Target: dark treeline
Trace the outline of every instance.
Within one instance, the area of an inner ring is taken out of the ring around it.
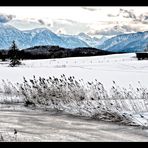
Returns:
[[[84,47],[86,48],[80,48],[70,49],[64,48],[57,46],[35,46],[30,48],[24,49],[17,51],[20,59],[41,59],[58,58],[72,57],[93,56],[102,55],[117,54],[117,53],[106,51],[94,48]],[[4,60],[8,58],[10,58],[10,54],[11,54],[9,50],[0,50],[0,59]]]

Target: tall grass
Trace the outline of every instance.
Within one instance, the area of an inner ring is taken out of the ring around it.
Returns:
[[[119,122],[131,124],[135,124],[132,115],[135,114],[148,111],[147,106],[148,94],[148,90],[142,87],[140,83],[138,88],[134,88],[130,85],[128,89],[119,87],[113,80],[113,85],[109,94],[104,87],[102,83],[98,82],[98,80],[91,82],[84,82],[83,79],[76,80],[74,76],[66,77],[65,75],[61,75],[60,79],[55,77],[50,77],[47,79],[39,77],[38,80],[34,75],[33,79],[27,80],[24,77],[24,83],[20,85],[20,91],[23,96],[25,101],[25,105],[27,106],[31,104],[35,106],[41,106],[55,109],[59,111],[59,110],[75,115],[81,116],[85,116],[96,119]]]
[[[0,103],[3,104],[1,103],[8,104],[17,103],[21,103],[22,101],[23,100],[19,97],[21,96],[19,89],[19,86],[20,84],[15,85],[11,83],[11,82],[7,80],[8,81],[2,80],[2,83],[0,87]]]
[[[148,123],[146,118],[140,114],[148,111],[148,89],[143,87],[139,81],[139,87],[133,88],[130,84],[128,88],[124,88],[119,86],[113,81],[112,87],[109,92],[105,89],[102,83],[97,80],[90,82],[84,82],[83,79],[76,80],[74,76],[67,77],[63,74],[58,78],[54,77],[50,77],[46,79],[41,77],[37,78],[34,75],[33,78],[28,80],[24,76],[24,80],[22,84],[18,84],[14,88],[13,85],[9,85],[4,82],[4,89],[5,93],[14,93],[23,96],[25,106],[42,107],[46,109],[54,109],[58,111],[64,111],[64,112],[78,116],[84,116],[99,120],[111,121],[118,122],[131,125],[136,125],[147,126],[139,120],[139,117],[145,119],[145,122]],[[134,117],[138,114],[138,118]]]

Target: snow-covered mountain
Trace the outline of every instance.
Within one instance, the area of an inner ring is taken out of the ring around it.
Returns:
[[[15,40],[17,45],[21,49],[27,48],[35,46],[50,45],[60,46],[61,47],[68,48],[89,47],[94,47],[99,49],[111,51],[116,52],[130,52],[143,51],[146,46],[147,46],[148,42],[148,31],[144,32],[140,32],[127,34],[118,35],[114,37],[108,39],[108,38],[103,36],[99,38],[98,37],[90,36],[84,33],[81,33],[77,35],[70,35],[56,34],[46,28],[39,28],[31,30],[22,31],[15,28],[9,25],[4,24],[0,24],[0,49],[9,49],[10,45],[11,45],[13,40]]]
[[[12,43],[13,40],[15,40],[18,47],[22,49],[24,48],[28,48],[33,46],[44,45],[55,45],[66,48],[70,48],[85,47],[89,47],[89,45],[80,39],[77,38],[77,37],[69,35],[58,35],[49,30],[45,28],[39,28],[31,30],[23,31],[17,29],[9,25],[1,24],[0,25],[0,49],[8,49]]]
[[[143,51],[144,49],[148,44],[148,31],[144,31],[146,32],[140,32],[127,34],[119,35],[107,40],[101,45],[100,45],[96,48],[99,48],[105,50],[117,52],[132,52]]]
[[[8,49],[12,43],[13,40],[15,40],[18,46],[21,47],[29,47],[31,45],[30,42],[30,37],[23,32],[22,32],[19,30],[11,26],[7,25],[1,25],[0,23],[0,49]]]
[[[47,45],[57,45],[62,47],[66,47],[67,43],[63,42],[63,39],[61,38],[51,31],[45,28],[36,28],[38,29],[28,30],[30,31],[25,31],[25,33],[27,33],[29,35],[32,46]]]
[[[100,45],[106,40],[108,39],[108,38],[104,36],[98,37],[100,38],[96,37],[92,37],[84,33],[78,33],[80,34],[76,35],[77,38],[85,42],[91,47],[96,47]]]
[[[65,48],[70,48],[85,47],[89,47],[89,45],[84,41],[80,39],[73,35],[67,35],[59,34],[61,35],[57,35],[63,40],[63,42],[67,43],[65,47]],[[62,46],[60,47],[64,47],[65,46]]]

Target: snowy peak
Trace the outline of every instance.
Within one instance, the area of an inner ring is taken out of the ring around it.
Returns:
[[[99,43],[99,39],[90,37],[90,36],[84,33],[80,33],[77,35],[75,35],[75,37],[87,43],[90,47],[94,47]]]
[[[15,40],[19,48],[24,49],[22,48],[27,48],[35,46],[44,45],[53,45],[60,46],[66,48],[71,48],[84,47],[88,47],[87,43],[79,39],[74,36],[59,36],[48,29],[46,28],[39,28],[31,30],[22,31],[15,28],[9,25],[4,25],[0,24],[0,49],[8,49],[10,46],[13,40]]]
[[[92,38],[90,36],[82,32],[77,35],[78,37],[90,40]]]
[[[87,43],[90,47],[93,47],[98,48],[96,47],[102,44],[103,44],[104,41],[108,39],[108,37],[104,36],[99,37],[91,36],[88,35],[84,33],[79,33],[76,37]]]
[[[107,36],[96,37],[94,36],[90,36],[84,33],[80,33],[77,35],[66,35],[62,34],[58,35],[46,28],[38,28],[31,30],[22,31],[17,29],[16,28],[9,25],[4,24],[0,24],[0,49],[9,49],[10,45],[11,45],[13,40],[15,40],[19,48],[22,49],[31,47],[36,46],[50,45],[51,46],[59,46],[65,48],[72,48],[70,49],[81,47],[92,47],[105,50],[116,52],[132,52],[143,51],[146,46],[147,46],[148,42],[148,31],[144,32],[140,32],[127,34],[118,35],[114,37],[108,39]]]
[[[64,48],[72,48],[85,47],[89,47],[89,45],[84,41],[76,36],[72,35],[64,35],[63,34],[59,35],[59,38],[60,36],[63,41],[64,42],[68,43],[66,44],[68,45]]]
[[[110,51],[119,52],[132,52],[143,51],[146,46],[147,46],[148,42],[148,31],[144,32],[141,32],[126,34],[119,35],[107,40],[108,41],[106,41],[101,45],[97,47],[99,48]]]

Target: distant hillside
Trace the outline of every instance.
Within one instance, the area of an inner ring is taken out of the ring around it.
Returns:
[[[34,46],[36,47],[28,48],[21,51],[25,54],[24,55],[26,54],[29,59],[29,56],[33,58],[56,58],[73,57],[88,56],[105,55],[110,54],[114,54],[114,52],[110,52],[101,50],[99,49],[87,47],[81,48],[70,49],[68,48],[64,48],[57,46]]]
[[[40,59],[57,58],[73,57],[88,56],[93,56],[102,55],[115,54],[114,52],[110,52],[101,50],[99,49],[86,47],[82,48],[74,48],[76,49],[65,48],[57,46],[36,46],[34,47],[33,47],[25,49],[19,51],[20,58],[25,59]],[[8,51],[4,50],[1,50],[0,53],[0,55],[5,55],[6,59],[9,56]]]

